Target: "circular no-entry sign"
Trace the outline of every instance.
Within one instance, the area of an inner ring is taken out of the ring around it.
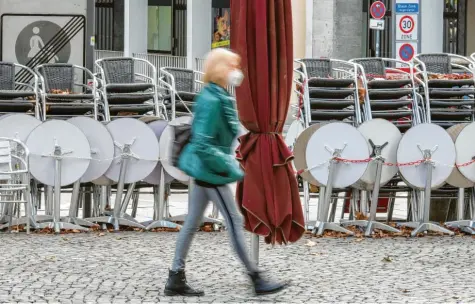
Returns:
[[[386,10],[385,4],[383,2],[379,1],[375,1],[371,6],[370,9],[370,13],[373,19],[381,19],[385,16]]]
[[[414,19],[410,16],[404,16],[400,19],[399,26],[400,30],[405,34],[407,34],[411,33],[414,29],[415,24]]]
[[[399,55],[402,61],[411,61],[414,56],[415,51],[412,45],[407,43],[406,43],[402,45],[401,46],[399,50]]]
[[[45,63],[65,63],[69,61],[71,54],[71,43],[66,40],[68,34],[56,23],[46,20],[40,20],[31,23],[21,30],[15,43],[15,51],[18,63],[26,65],[30,62],[34,63],[34,65]]]

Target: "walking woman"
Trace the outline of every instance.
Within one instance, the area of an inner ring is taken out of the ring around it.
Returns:
[[[210,200],[215,203],[226,220],[226,226],[236,253],[246,268],[254,287],[256,295],[273,293],[283,289],[285,284],[271,282],[263,279],[256,265],[250,260],[245,243],[242,216],[238,210],[231,188],[229,184],[242,179],[244,175],[232,154],[232,144],[238,133],[239,123],[233,101],[226,89],[228,85],[239,86],[244,78],[240,68],[240,57],[233,52],[223,49],[215,49],[209,53],[204,65],[204,78],[205,86],[196,100],[190,141],[183,150],[178,161],[178,167],[190,176],[195,179],[195,186],[192,190],[187,217],[178,237],[173,263],[165,289],[165,294],[169,296],[177,295],[186,296],[203,296],[204,292],[193,288],[187,284],[185,273],[185,262],[193,237],[201,222],[205,210]]]

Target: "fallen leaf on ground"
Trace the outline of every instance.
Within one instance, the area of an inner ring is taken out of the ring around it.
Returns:
[[[391,257],[387,256],[385,257],[384,257],[382,261],[385,262],[392,262],[393,261]]]
[[[356,220],[367,220],[370,218],[366,216],[363,213],[357,212],[355,216]]]
[[[307,241],[307,243],[305,245],[309,247],[312,247],[316,245],[316,243],[312,241]]]

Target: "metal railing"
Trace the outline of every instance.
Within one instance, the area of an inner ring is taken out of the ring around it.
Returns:
[[[118,57],[122,57],[124,56],[124,52],[122,51],[118,51],[100,50],[94,50],[94,54],[95,58],[94,59],[95,61],[101,59],[105,58]]]
[[[195,65],[194,69],[198,71],[203,72],[204,61],[205,61],[204,59],[200,58],[195,58]]]
[[[158,70],[164,67],[183,68],[187,68],[187,57],[153,54],[135,53],[134,52],[133,57],[147,60],[148,61],[154,65],[157,69]]]
[[[138,53],[134,53],[132,57],[146,60],[152,64],[159,72],[162,67],[181,68],[187,68],[187,57],[174,56],[154,54]],[[143,66],[136,66],[136,70],[138,73],[142,73],[151,77],[150,73],[151,71],[147,68]]]

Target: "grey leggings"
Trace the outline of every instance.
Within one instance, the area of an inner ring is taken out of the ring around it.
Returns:
[[[185,260],[189,250],[193,237],[201,222],[205,210],[210,200],[215,203],[224,217],[227,224],[227,228],[229,232],[233,246],[238,256],[249,272],[254,272],[258,269],[250,259],[246,251],[245,241],[243,230],[243,225],[242,216],[239,212],[233,196],[230,186],[222,186],[214,188],[207,188],[196,185],[192,190],[187,217],[178,237],[172,268],[172,271],[177,271],[184,270],[185,266]]]

